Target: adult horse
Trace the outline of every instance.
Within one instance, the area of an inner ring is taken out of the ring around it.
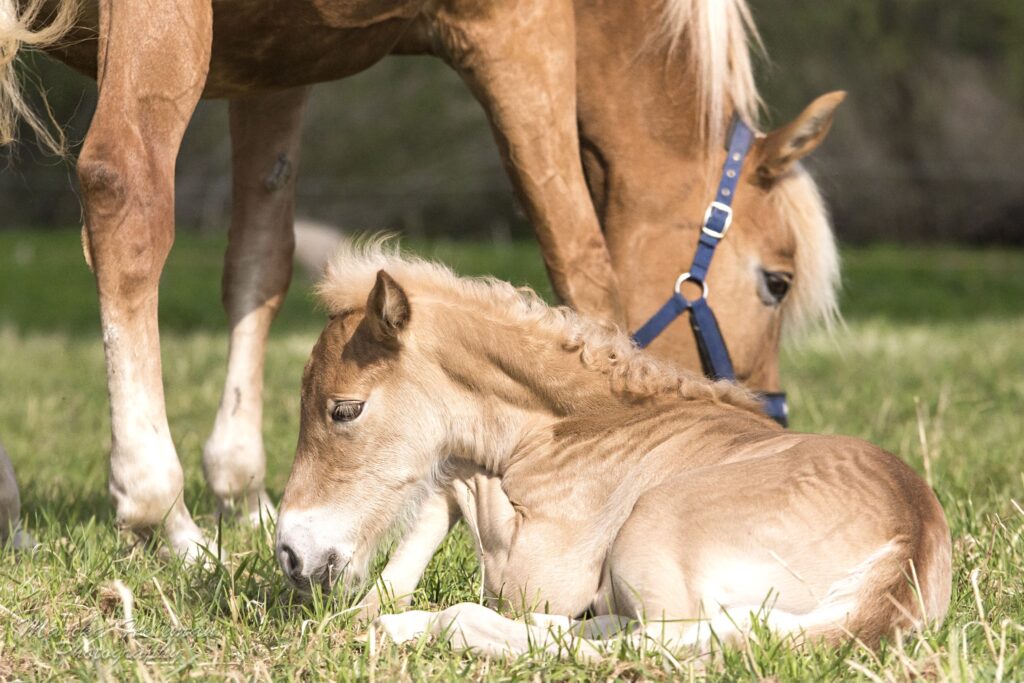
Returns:
[[[407,260],[373,243],[366,249],[340,253],[318,290],[330,316],[303,373],[300,435],[277,526],[277,552],[282,569],[296,586],[361,583],[387,530],[440,492],[465,519],[475,540],[487,597],[512,609],[561,617],[563,627],[586,629],[566,619],[589,613],[616,617],[601,623],[684,646],[748,631],[753,613],[781,632],[835,641],[856,637],[871,645],[897,630],[943,619],[951,592],[951,538],[943,509],[925,481],[897,457],[856,438],[786,432],[762,414],[750,395],[729,382],[714,383],[639,352],[628,337],[564,308],[553,310],[533,295],[501,282],[460,278],[435,263]],[[458,646],[516,654],[559,641],[471,604],[435,616],[416,612],[382,618],[387,631],[402,640],[427,632],[453,638]]]
[[[65,0],[0,0],[0,46],[8,66],[21,43],[34,44],[89,75],[98,76],[99,102],[78,163],[86,220],[83,239],[99,292],[112,415],[111,490],[120,524],[145,534],[163,524],[172,547],[184,554],[196,553],[205,540],[181,499],[183,478],[164,409],[157,317],[158,278],[173,239],[173,168],[178,144],[200,96],[229,98],[234,172],[233,213],[224,277],[224,300],[231,326],[228,372],[213,433],[204,450],[204,472],[221,508],[237,505],[254,514],[266,505],[261,415],[262,365],[267,330],[286,292],[291,272],[293,198],[301,117],[309,83],[348,76],[391,52],[437,54],[458,70],[485,107],[514,184],[536,230],[556,294],[575,308],[606,319],[634,324],[655,308],[688,258],[706,199],[707,178],[721,165],[720,134],[733,110],[752,121],[756,99],[749,67],[744,0],[644,0],[630,10],[614,2],[551,0],[527,3],[405,0],[262,0],[191,0],[143,5],[102,0],[85,1],[76,13]],[[781,321],[831,308],[835,249],[814,185],[792,163],[815,147],[827,130],[835,103],[829,99],[756,144],[736,195],[737,226],[712,271],[714,300],[740,377],[759,389],[777,389],[777,345]],[[0,76],[0,134],[9,133],[13,113],[37,122],[22,102],[11,68]],[[695,365],[694,344],[681,329],[672,329],[653,349]],[[629,282],[620,295],[617,271]]]

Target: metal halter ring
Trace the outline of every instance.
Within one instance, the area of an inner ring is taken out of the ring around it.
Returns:
[[[688,271],[681,274],[676,280],[674,288],[675,292],[680,296],[682,296],[681,292],[681,288],[684,282],[693,279],[691,273]],[[709,292],[708,286],[705,281],[699,281],[702,288],[702,298],[706,300]]]

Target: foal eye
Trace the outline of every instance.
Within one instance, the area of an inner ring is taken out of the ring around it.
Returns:
[[[331,411],[331,417],[336,422],[348,422],[358,418],[363,409],[364,401],[348,400],[346,401],[339,401],[335,403]]]
[[[771,305],[776,305],[782,302],[790,290],[793,279],[793,274],[788,272],[780,271],[766,271],[762,271],[764,292],[768,296],[762,296],[766,304]]]

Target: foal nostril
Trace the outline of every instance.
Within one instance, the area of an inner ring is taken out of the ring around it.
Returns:
[[[301,575],[302,566],[300,560],[291,547],[286,544],[282,544],[279,557],[283,569],[286,575],[297,580]]]

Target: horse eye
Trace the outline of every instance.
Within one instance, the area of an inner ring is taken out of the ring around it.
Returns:
[[[332,419],[336,422],[348,422],[358,418],[363,409],[364,401],[348,400],[346,401],[338,401],[332,409],[331,414]]]
[[[770,301],[766,301],[769,305],[773,305],[781,303],[788,293],[792,284],[793,274],[788,272],[778,271],[763,271],[764,286]]]

